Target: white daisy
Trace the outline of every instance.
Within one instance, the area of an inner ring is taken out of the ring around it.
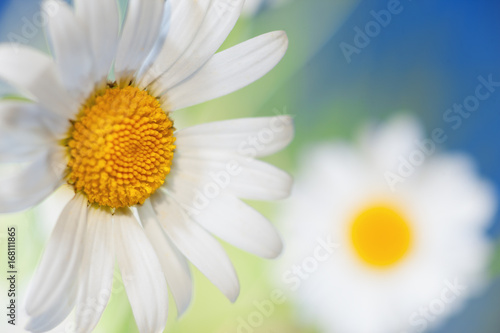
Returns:
[[[319,324],[321,332],[364,333],[386,333],[421,332],[437,323],[463,304],[484,279],[491,249],[484,233],[494,214],[496,200],[489,185],[478,177],[470,160],[466,156],[446,154],[434,154],[437,145],[424,140],[423,132],[414,119],[402,117],[394,120],[384,127],[364,134],[360,147],[340,143],[317,146],[300,159],[305,161],[303,176],[298,178],[294,195],[286,207],[284,220],[290,229],[286,241],[290,245],[279,274],[281,282],[289,288],[306,317]],[[417,156],[428,156],[418,167],[392,190],[386,179],[390,172],[398,172],[402,160],[409,159],[415,163]]]
[[[265,218],[238,199],[273,200],[287,197],[292,179],[287,173],[254,158],[273,154],[288,145],[293,136],[292,120],[286,116],[225,121],[201,125],[175,132],[171,112],[231,93],[257,80],[273,68],[286,52],[288,41],[285,32],[271,32],[215,54],[238,20],[244,0],[130,0],[121,33],[116,0],[75,0],[75,11],[61,0],[45,0],[42,11],[49,13],[47,35],[54,58],[29,47],[0,44],[0,78],[21,90],[33,102],[5,101],[0,102],[0,161],[27,164],[16,176],[0,182],[0,213],[21,211],[37,204],[66,182],[76,193],[60,215],[27,295],[26,310],[31,319],[27,328],[36,333],[55,328],[76,307],[76,332],[90,332],[97,323],[109,299],[116,257],[136,321],[141,332],[163,331],[167,317],[167,283],[177,304],[178,313],[184,313],[191,299],[192,280],[187,260],[191,262],[233,302],[239,294],[239,283],[232,265],[222,247],[209,233],[252,253],[268,258],[277,257],[282,247],[279,235]],[[108,80],[112,65],[115,80]]]

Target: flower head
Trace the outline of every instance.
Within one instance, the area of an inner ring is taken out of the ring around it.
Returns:
[[[486,236],[486,230],[495,213],[496,198],[489,183],[478,176],[470,159],[462,155],[438,153],[436,143],[426,139],[417,121],[409,117],[397,117],[384,126],[364,131],[359,146],[341,143],[332,143],[316,146],[303,156],[305,171],[297,178],[296,190],[284,213],[287,224],[286,241],[295,245],[287,251],[282,262],[285,268],[281,277],[292,290],[305,315],[325,332],[375,333],[398,332],[421,332],[441,321],[462,305],[484,282],[492,247]],[[403,177],[398,172],[403,162],[405,168],[417,161],[412,167],[414,172]],[[402,180],[393,188],[389,173],[397,174]]]
[[[163,330],[167,316],[167,283],[182,314],[191,301],[192,282],[188,260],[200,270],[233,302],[239,293],[239,283],[232,265],[222,247],[209,233],[259,256],[274,258],[282,248],[278,234],[266,219],[239,199],[273,200],[287,197],[292,179],[287,173],[254,159],[277,152],[288,145],[293,136],[292,118],[285,116],[217,122],[175,131],[173,111],[231,93],[257,80],[273,68],[285,54],[288,42],[285,32],[272,32],[216,53],[238,19],[244,0],[130,0],[121,30],[116,0],[75,0],[75,10],[61,0],[45,0],[42,7],[49,14],[47,36],[54,58],[26,46],[0,45],[0,78],[20,89],[30,101],[0,101],[0,162],[27,162],[27,166],[16,175],[0,184],[0,213],[23,210],[37,204],[62,185],[71,187],[75,194],[60,216],[35,275],[26,300],[26,310],[31,319],[27,326],[32,332],[43,332],[57,327],[75,307],[75,327],[78,332],[90,332],[96,325],[110,297],[115,256],[140,332],[157,332]],[[266,128],[271,133],[255,155],[249,156],[238,148]],[[88,300],[99,300],[99,306],[88,306]]]

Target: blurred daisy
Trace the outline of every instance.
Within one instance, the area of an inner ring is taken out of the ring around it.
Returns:
[[[318,146],[302,157],[306,171],[297,182],[297,189],[286,208],[287,241],[290,245],[282,262],[286,268],[280,271],[281,282],[294,291],[293,295],[307,317],[319,324],[322,332],[365,333],[395,333],[422,331],[436,324],[455,310],[482,284],[492,248],[485,236],[485,231],[494,214],[496,201],[489,184],[478,178],[471,161],[463,155],[435,154],[436,143],[424,139],[422,131],[414,119],[401,117],[393,120],[384,127],[366,132],[359,148],[341,143]],[[396,174],[403,164],[415,162],[417,155],[424,158],[414,168],[414,173],[401,180],[392,192],[389,173]]]
[[[209,233],[243,249],[266,258],[273,258],[281,252],[281,241],[276,231],[265,218],[238,199],[272,200],[287,197],[292,181],[288,174],[256,159],[276,152],[288,145],[293,136],[292,120],[286,116],[215,122],[175,132],[171,112],[231,93],[257,80],[273,68],[285,54],[288,42],[285,32],[271,32],[215,54],[235,24],[241,12],[244,0],[211,1],[207,0],[130,0],[123,27],[119,29],[119,16],[116,0],[75,0],[75,11],[63,1],[45,0],[42,11],[48,14],[47,36],[54,58],[28,47],[17,45],[0,45],[0,78],[20,89],[32,102],[6,101],[0,102],[0,162],[26,163],[26,168],[0,184],[0,213],[21,211],[37,204],[66,182],[76,194],[63,210],[52,234],[27,296],[26,309],[31,319],[27,328],[34,332],[47,331],[61,323],[76,306],[76,332],[90,332],[97,323],[109,299],[116,257],[140,333],[163,331],[167,317],[167,282],[181,314],[191,301],[192,280],[186,259],[190,261],[233,302],[239,294],[239,283],[233,267],[222,247]],[[255,154],[245,155],[254,144],[258,145]],[[107,79],[113,63],[114,80]]]

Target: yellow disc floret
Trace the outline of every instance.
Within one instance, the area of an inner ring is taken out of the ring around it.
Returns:
[[[389,206],[381,205],[379,206],[373,206],[361,211],[355,218],[351,226],[350,233],[352,244],[355,251],[361,260],[365,263],[373,267],[380,268],[388,268],[398,263],[407,255],[412,243],[412,231],[411,226],[407,219],[396,210]]]
[[[71,128],[67,143],[69,151],[68,182],[74,186],[76,191],[81,191],[86,195],[90,203],[112,208],[121,208],[141,204],[163,184],[171,166],[175,147],[175,141],[173,123],[161,108],[158,100],[144,91],[132,86],[122,88],[110,87],[83,108],[77,120]]]

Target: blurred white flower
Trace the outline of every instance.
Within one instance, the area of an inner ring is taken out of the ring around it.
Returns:
[[[301,157],[303,174],[298,178],[294,194],[285,208],[284,223],[287,247],[279,273],[280,282],[287,286],[305,318],[319,324],[322,333],[387,333],[420,332],[438,323],[462,305],[483,284],[492,246],[484,234],[495,212],[496,199],[489,184],[478,177],[470,159],[461,155],[437,154],[429,141],[425,142],[421,128],[412,118],[399,117],[393,120],[384,127],[364,132],[359,148],[349,144],[333,143],[315,147]],[[386,179],[386,172],[401,163],[401,158],[422,148],[426,142],[428,153],[421,151],[426,160],[420,165],[392,191]]]

